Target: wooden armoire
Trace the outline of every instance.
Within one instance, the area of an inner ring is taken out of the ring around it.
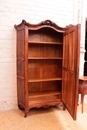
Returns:
[[[26,20],[21,20],[23,21],[18,25],[14,25],[17,31],[17,90],[18,106],[20,109],[24,109],[25,116],[26,118],[27,114],[31,108],[36,108],[59,105],[57,104],[62,103],[63,103],[65,109],[66,108],[69,112],[75,121],[76,119],[77,108],[78,94],[78,90],[79,68],[79,55],[80,33],[80,25],[72,26],[74,25],[67,26],[64,28],[60,27],[56,24],[53,22],[49,20],[42,21],[41,23],[37,24],[31,24],[25,21]]]

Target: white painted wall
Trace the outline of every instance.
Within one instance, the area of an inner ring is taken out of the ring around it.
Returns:
[[[14,28],[14,24],[18,24],[24,19],[29,22],[32,23],[38,23],[42,21],[43,20],[49,19],[56,23],[60,26],[65,26],[69,24],[77,24],[79,21],[80,16],[78,14],[79,2],[80,0],[38,0],[0,0],[0,110],[5,110],[17,108],[17,93],[16,74],[16,31]]]

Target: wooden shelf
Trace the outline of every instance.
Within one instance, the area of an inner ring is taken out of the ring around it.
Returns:
[[[34,92],[29,94],[29,98],[36,97],[49,96],[62,94],[61,93],[60,91],[56,92],[58,91],[51,91],[47,92],[48,91],[44,92]]]
[[[28,59],[62,59],[62,57],[28,57]]]
[[[62,78],[48,78],[44,79],[29,79],[28,82],[40,82],[51,81],[55,81],[62,80]]]
[[[52,42],[53,41],[48,42],[38,41],[28,41],[29,44],[53,44],[58,45],[62,45],[64,43]]]

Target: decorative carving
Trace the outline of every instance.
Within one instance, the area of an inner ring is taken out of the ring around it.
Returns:
[[[54,23],[53,22],[49,20],[46,20],[41,23],[44,25],[54,26]]]
[[[68,28],[75,26],[71,24],[70,24],[65,27]]]
[[[22,21],[19,25],[15,25],[15,28],[19,27],[19,26],[25,25],[31,29],[33,30],[43,28],[45,26],[51,27],[52,28],[57,31],[61,32],[65,32],[65,30],[66,30],[70,27],[64,27],[66,28],[62,27],[58,26],[58,25],[50,20],[46,20],[41,22],[37,24],[29,24],[31,23],[24,21],[26,20],[22,20]],[[25,26],[23,26],[23,27],[24,27]]]

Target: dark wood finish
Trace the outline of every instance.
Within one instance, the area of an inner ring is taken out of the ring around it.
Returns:
[[[80,76],[79,79],[79,87],[78,91],[79,89],[79,94],[81,94],[81,100],[82,108],[82,112],[83,114],[83,109],[84,101],[84,97],[87,93],[87,76]]]
[[[70,25],[65,28],[60,27],[51,21],[47,20],[35,25],[29,23],[24,20],[23,20],[21,24],[17,25],[15,25],[16,31],[17,29],[17,82],[18,104],[19,108],[24,108],[25,116],[26,117],[29,110],[34,107],[38,108],[41,107],[53,106],[57,105],[62,102],[63,102],[64,105],[68,110],[74,119],[76,119],[76,103],[77,96],[76,98],[78,87],[77,89],[78,83],[78,74],[79,74],[77,70],[79,70],[79,30],[79,25],[75,26]]]

